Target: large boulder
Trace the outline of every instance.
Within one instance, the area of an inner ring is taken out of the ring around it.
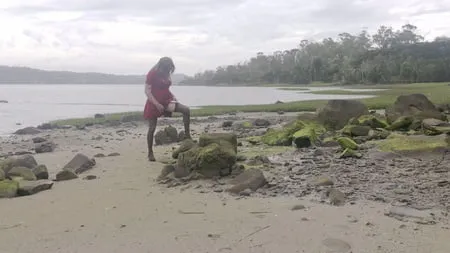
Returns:
[[[177,154],[178,158],[175,170],[175,177],[185,177],[194,171],[207,178],[211,178],[221,176],[225,176],[230,174],[232,168],[236,162],[237,156],[236,149],[237,151],[237,137],[233,134],[215,133],[217,134],[204,134],[200,137],[199,146],[195,145],[186,151]]]
[[[446,118],[439,110],[425,95],[421,94],[412,94],[408,95],[402,95],[398,97],[393,106],[386,108],[385,114],[388,122],[390,124],[394,122],[399,118],[403,116],[416,118],[423,119],[430,118],[441,119],[441,120]]]
[[[351,118],[357,118],[361,116],[369,113],[368,109],[366,105],[359,101],[353,100],[331,100],[323,107],[318,109],[317,113],[319,122],[321,123],[329,129],[336,130],[341,129],[348,123]]]
[[[0,169],[2,169],[5,173],[6,174],[14,167],[25,167],[29,169],[33,169],[34,168],[38,165],[35,159],[32,155],[25,155],[15,158],[8,158],[2,161],[0,161]]]
[[[96,165],[96,163],[95,159],[91,159],[86,156],[86,155],[79,153],[70,161],[70,162],[63,167],[63,170],[72,172],[75,174],[80,174],[90,169]]]

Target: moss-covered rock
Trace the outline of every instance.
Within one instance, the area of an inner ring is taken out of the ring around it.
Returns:
[[[330,100],[326,105],[318,110],[318,116],[319,122],[329,129],[333,129],[336,130],[341,129],[348,123],[351,118],[357,118],[361,116],[369,113],[367,106],[361,102],[356,100]]]
[[[376,129],[372,129],[369,133],[369,140],[380,140],[388,138],[388,137],[391,133],[390,131],[380,128]]]
[[[450,123],[441,120],[430,118],[431,119],[426,119],[422,121],[422,127],[426,135],[439,135],[441,134],[450,132]]]
[[[205,147],[212,143],[221,144],[223,143],[223,141],[227,142],[232,145],[233,148],[236,153],[237,151],[237,146],[238,144],[237,139],[237,135],[232,133],[211,133],[207,134],[202,134],[199,139],[199,146],[201,147]]]
[[[346,137],[340,137],[336,139],[338,140],[337,141],[342,148],[343,150],[348,149],[357,150],[359,147],[357,143],[350,138]]]
[[[301,120],[297,120],[288,124],[284,127],[280,129],[269,129],[261,138],[262,142],[268,145],[273,146],[290,146],[292,145],[293,137],[294,134],[305,127],[305,123]]]
[[[375,115],[371,114],[372,115],[364,115],[358,118],[358,121],[359,125],[363,126],[367,126],[372,128],[373,129],[380,128],[384,128],[388,127],[387,121],[383,118],[380,116]]]
[[[37,180],[36,176],[31,169],[24,167],[13,167],[7,174],[8,177],[21,177],[25,180],[29,181],[33,181]]]
[[[386,108],[385,114],[388,122],[392,124],[400,118],[406,116],[421,119],[430,118],[443,119],[443,115],[429,99],[423,94],[410,94],[408,95],[402,95],[397,98],[394,104],[390,107]]]
[[[345,135],[352,137],[359,136],[368,136],[371,129],[369,126],[355,125],[347,125],[342,129],[342,133]]]
[[[6,174],[14,167],[25,167],[31,169],[35,168],[38,165],[36,161],[32,155],[25,155],[15,158],[10,157],[2,161],[0,161],[0,169],[2,169],[5,173]]]
[[[177,129],[172,126],[168,126],[163,129],[157,132],[154,136],[155,145],[162,145],[174,143],[178,142],[179,137],[178,134]]]
[[[186,152],[187,151],[193,148],[197,145],[194,141],[190,139],[185,139],[187,140],[182,141],[179,147],[173,151],[172,156],[172,158],[177,159],[180,153]]]
[[[32,170],[32,171],[35,175],[38,180],[45,180],[49,178],[49,175],[47,167],[44,165],[38,165],[37,167]]]
[[[324,127],[318,124],[312,123],[305,123],[303,129],[302,129],[295,132],[292,137],[293,137],[293,141],[294,145],[298,148],[304,148],[309,147],[316,144],[318,140],[320,135],[324,133],[326,131]]]
[[[15,181],[9,180],[2,180],[4,181],[0,181],[0,198],[12,198],[16,196],[18,191],[19,183]]]
[[[391,125],[387,127],[388,130],[397,131],[404,130],[402,131],[407,131],[411,124],[413,123],[414,119],[413,117],[409,116],[402,116],[398,118],[391,124]]]

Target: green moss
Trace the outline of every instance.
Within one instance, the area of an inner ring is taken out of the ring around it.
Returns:
[[[24,167],[15,167],[13,168],[6,174],[10,177],[20,177],[28,181],[33,181],[37,180],[36,176],[31,169]]]
[[[196,145],[196,144],[193,140],[189,139],[187,139],[183,141],[177,149],[173,151],[172,156],[172,158],[177,159],[179,154],[187,151],[195,147]]]
[[[406,135],[394,134],[393,132],[387,139],[380,141],[374,142],[381,151],[388,151],[386,152],[395,151],[406,151],[427,150],[431,150],[436,148],[445,147],[449,147],[445,139],[441,136],[435,136],[413,135],[408,136]]]
[[[244,140],[254,145],[260,144],[262,141],[261,139],[263,138],[260,136],[251,136],[244,139]]]
[[[326,129],[321,125],[316,123],[310,122],[309,123],[305,123],[303,128],[295,132],[292,137],[293,137],[293,142],[296,146],[298,148],[303,148],[311,146],[316,144],[318,140],[320,135],[326,132]]]
[[[377,128],[384,128],[388,127],[388,124],[386,119],[379,116],[378,117],[374,115],[363,115],[357,119],[358,123],[363,126],[368,126],[374,129]]]
[[[202,134],[199,139],[199,146],[202,147],[208,146],[210,144],[214,143],[218,144],[222,144],[224,141],[227,142],[232,145],[235,152],[237,152],[237,137],[235,134],[229,133],[212,133],[208,134]]]
[[[350,138],[346,137],[340,137],[336,139],[338,140],[337,141],[342,148],[344,150],[348,148],[349,149],[356,150],[360,147]]]
[[[389,126],[386,128],[389,130],[395,131],[400,130],[408,130],[409,126],[413,123],[414,119],[412,117],[408,116],[401,116],[396,120]]]
[[[372,129],[368,126],[352,125],[347,125],[342,129],[342,133],[348,136],[352,136],[350,137],[357,136],[366,136],[370,133],[368,132]]]
[[[9,180],[2,180],[4,181],[0,181],[0,198],[11,198],[16,196],[18,189],[19,185],[18,182]]]

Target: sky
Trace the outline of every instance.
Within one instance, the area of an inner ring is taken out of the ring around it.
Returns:
[[[404,0],[205,0],[14,0],[0,0],[0,22],[1,26],[0,47],[0,65],[25,66],[49,70],[67,70],[81,72],[100,72],[122,74],[145,74],[161,56],[169,56],[173,58],[178,72],[191,75],[197,72],[215,68],[220,65],[234,64],[253,57],[258,52],[270,53],[279,50],[296,48],[302,39],[317,40],[327,37],[335,37],[342,32],[357,33],[365,28],[373,34],[381,24],[398,29],[404,24],[410,23],[418,27],[420,33],[430,40],[437,36],[450,35],[450,0],[432,0],[426,1]]]

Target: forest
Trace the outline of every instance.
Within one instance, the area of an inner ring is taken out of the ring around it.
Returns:
[[[181,82],[185,85],[222,85],[295,84],[310,84],[314,82],[332,83],[337,85],[358,84],[382,84],[450,81],[450,37],[437,37],[431,41],[425,41],[415,25],[406,24],[396,31],[392,27],[382,26],[372,35],[363,30],[357,34],[341,33],[335,39],[327,38],[317,42],[305,40],[301,41],[297,48],[283,51],[277,51],[269,55],[259,52],[255,57],[235,65],[221,66],[214,70],[207,70]]]

